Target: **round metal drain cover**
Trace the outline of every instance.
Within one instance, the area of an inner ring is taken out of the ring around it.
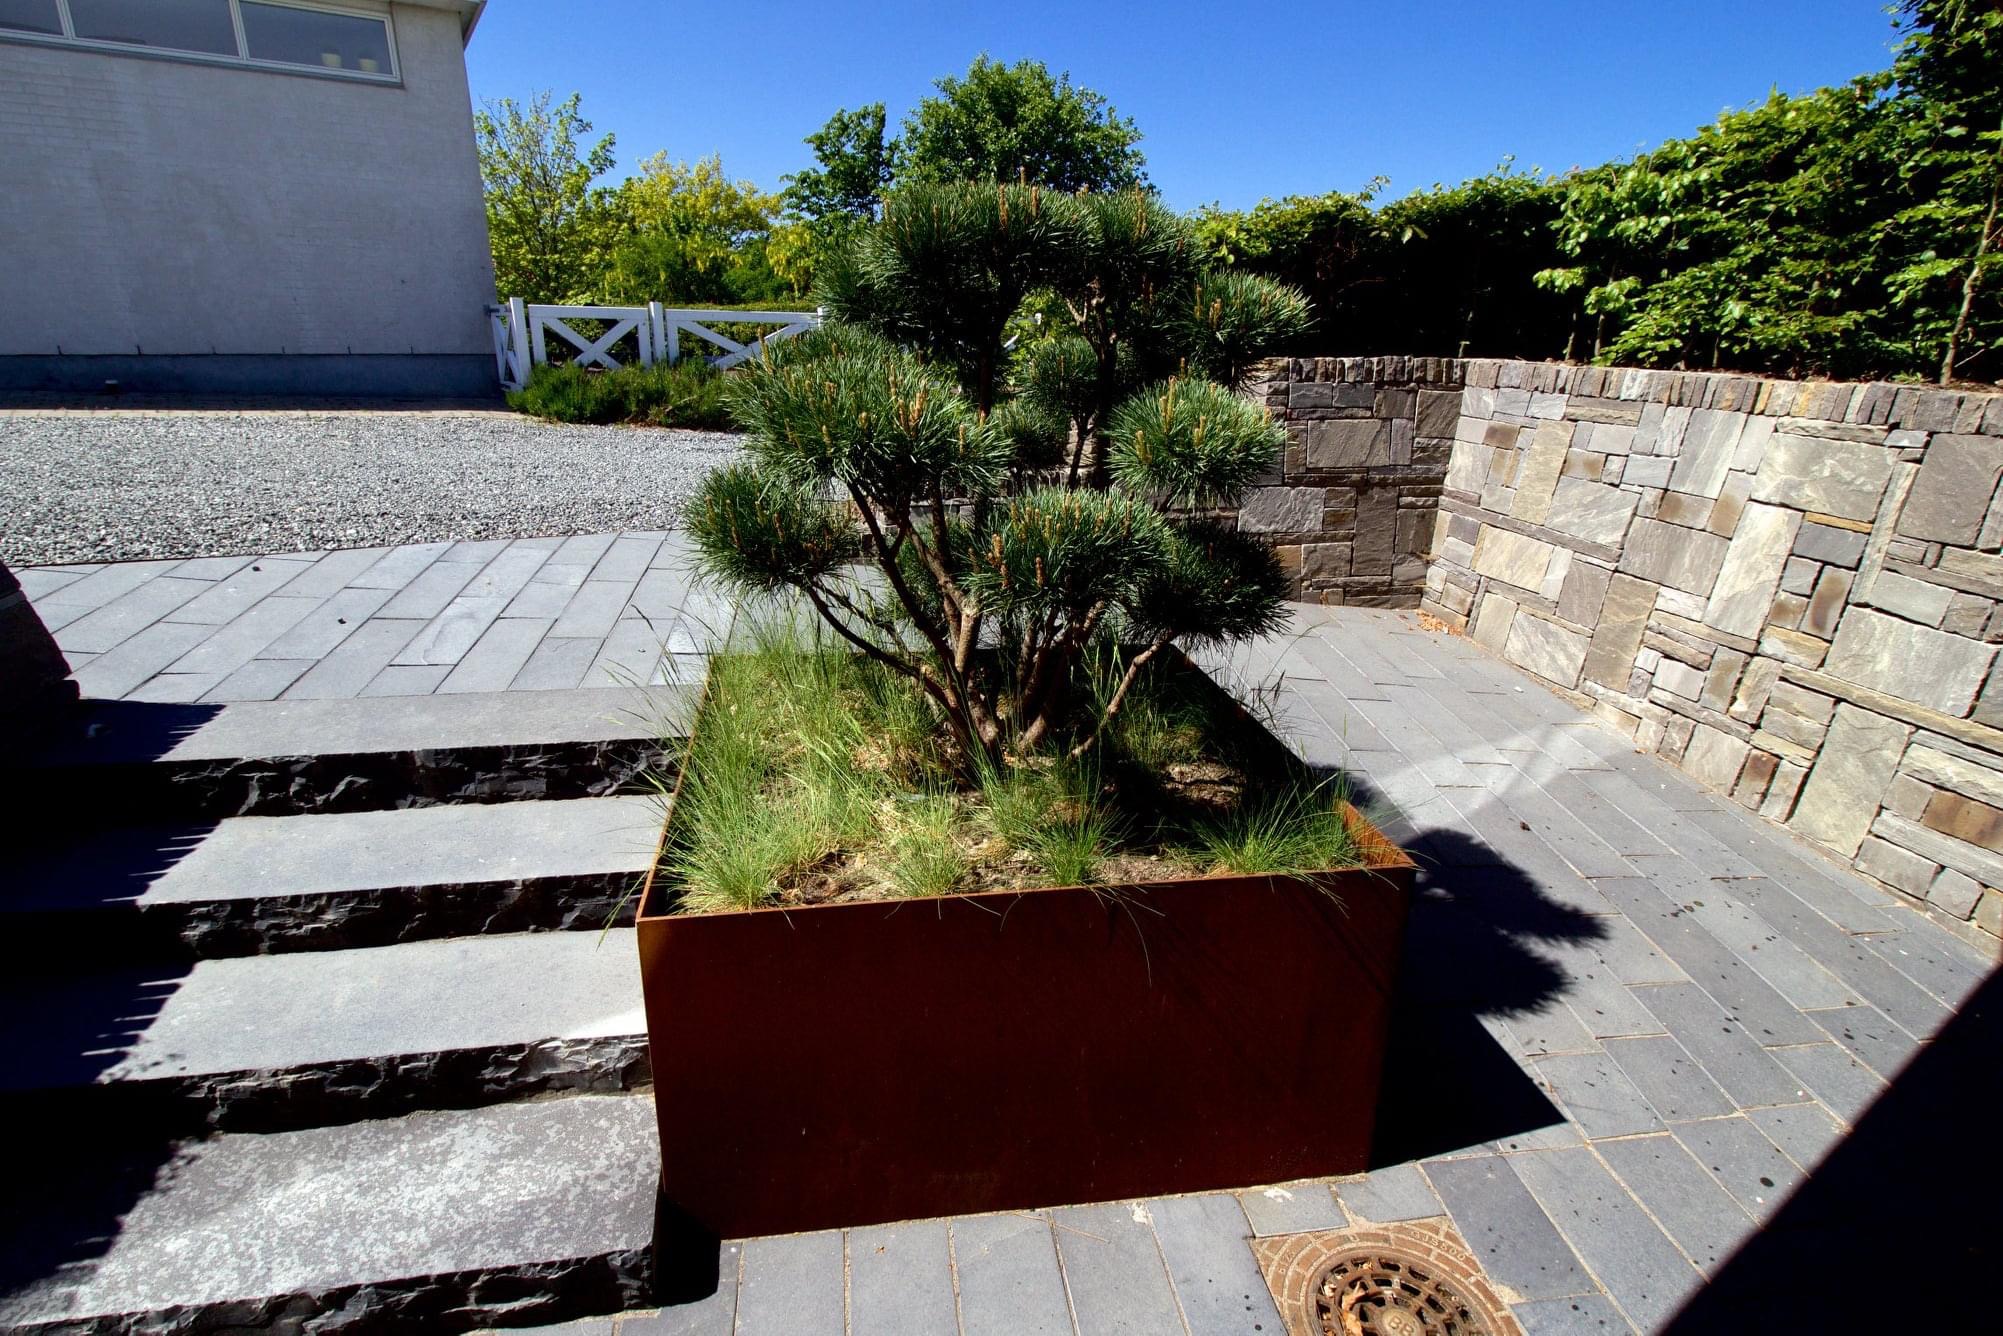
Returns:
[[[1322,1336],[1492,1336],[1478,1311],[1428,1265],[1380,1248],[1341,1255],[1321,1271],[1312,1290],[1313,1311]]]

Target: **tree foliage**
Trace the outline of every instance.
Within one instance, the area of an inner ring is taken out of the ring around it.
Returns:
[[[798,225],[780,222],[781,197],[759,190],[751,181],[730,181],[717,154],[688,165],[656,152],[618,189],[616,208],[623,234],[612,250],[603,289],[608,298],[626,303],[659,300],[688,305],[754,302],[803,293],[811,269]]]
[[[896,139],[885,140],[886,114],[882,101],[853,110],[839,109],[822,128],[803,141],[813,150],[816,166],[782,178],[784,204],[825,244],[840,244],[859,226],[875,219],[881,198],[894,178],[900,145]]]
[[[1144,158],[1137,147],[1142,135],[1132,120],[1120,117],[1100,93],[1071,83],[1068,72],[1054,78],[1040,61],[1022,60],[1009,66],[983,55],[976,58],[963,77],[945,76],[936,81],[938,95],[922,99],[904,121],[899,182],[981,180],[1032,182],[1060,191],[1118,191],[1145,183]]]
[[[1300,332],[1305,301],[1262,278],[1205,272],[1189,225],[1142,190],[1084,195],[993,181],[912,184],[886,197],[881,213],[825,271],[823,299],[837,321],[772,351],[732,385],[752,464],[710,475],[693,504],[691,526],[708,573],[747,591],[795,590],[852,646],[921,685],[971,768],[990,766],[1061,740],[1075,754],[1089,748],[1147,662],[1174,640],[1226,640],[1271,628],[1288,585],[1271,551],[1191,518],[1185,506],[1230,502],[1277,459],[1285,434],[1266,412],[1200,371],[1235,366]],[[1134,646],[1119,685],[1095,712],[1078,689],[1086,649],[1107,636]],[[1004,333],[1027,305],[1064,314],[1066,332],[1012,352]],[[835,565],[835,530],[860,523],[858,550],[876,569],[870,582]]]
[[[610,190],[594,185],[614,164],[614,138],[610,133],[584,148],[593,126],[581,115],[579,94],[552,105],[550,92],[539,92],[524,105],[503,97],[475,113],[476,144],[484,185],[488,226],[498,292],[536,302],[560,302],[589,299],[617,228]]]

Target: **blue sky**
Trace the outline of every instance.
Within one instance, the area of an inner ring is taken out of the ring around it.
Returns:
[[[474,99],[579,91],[598,132],[616,132],[621,174],[657,148],[688,160],[720,151],[727,172],[776,189],[780,175],[810,163],[802,139],[839,107],[886,101],[894,124],[940,74],[960,72],[980,52],[1011,61],[1030,56],[1100,92],[1141,127],[1150,176],[1172,206],[1250,206],[1262,197],[1357,188],[1382,173],[1392,195],[1481,173],[1511,154],[1520,168],[1590,165],[1687,133],[1725,108],[1761,99],[1771,87],[1798,92],[1888,66],[1893,33],[1881,0],[1441,0],[1338,0],[1286,5],[1058,3],[823,3],[660,0],[492,0],[467,53]]]

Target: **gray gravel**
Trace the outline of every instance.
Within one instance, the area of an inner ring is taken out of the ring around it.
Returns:
[[[15,566],[126,559],[299,551],[446,540],[673,528],[699,479],[737,451],[731,434],[636,428],[548,425],[503,412],[101,411],[0,411],[0,558]]]

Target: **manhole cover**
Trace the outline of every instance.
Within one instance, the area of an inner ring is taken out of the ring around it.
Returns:
[[[1254,1252],[1292,1336],[1521,1336],[1521,1329],[1449,1222],[1441,1218],[1390,1224],[1359,1223],[1347,1229],[1265,1237],[1253,1241]]]
[[[1430,1268],[1411,1259],[1381,1250],[1365,1250],[1342,1256],[1324,1268],[1312,1294],[1321,1336],[1494,1336],[1468,1303]]]

